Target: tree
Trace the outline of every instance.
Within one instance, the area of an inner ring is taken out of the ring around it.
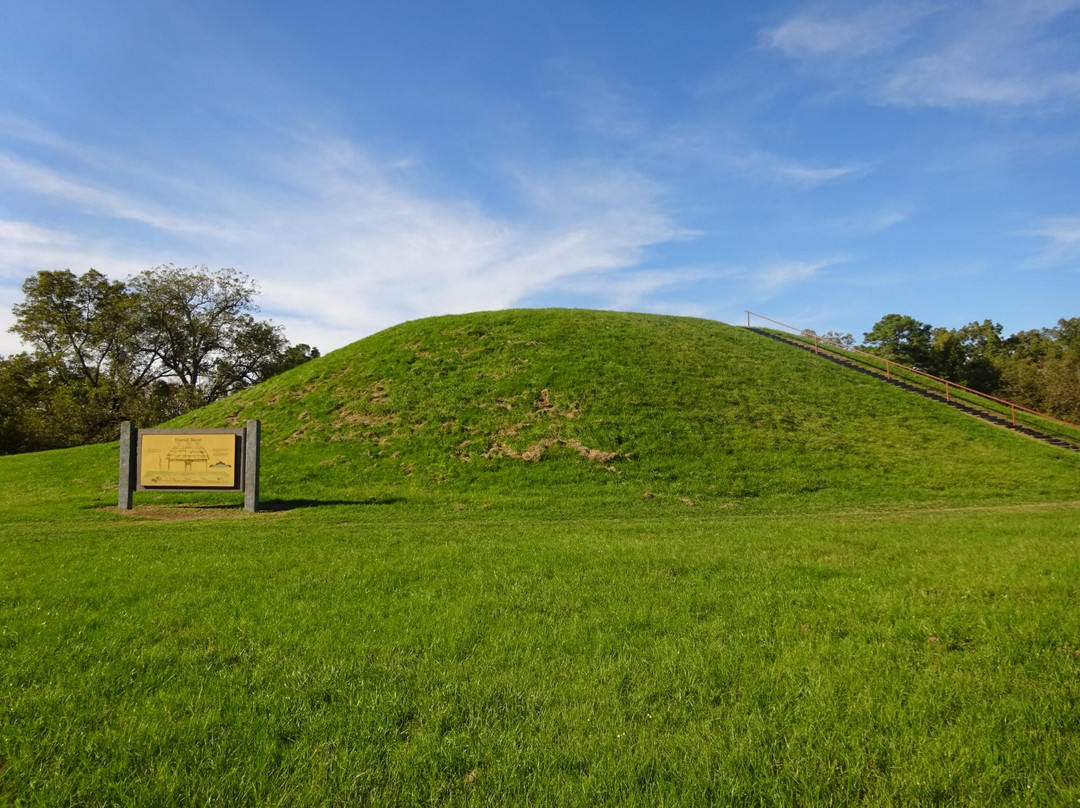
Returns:
[[[79,278],[69,270],[40,272],[23,283],[24,301],[12,307],[17,323],[10,329],[33,349],[36,357],[48,363],[62,381],[84,380],[92,387],[100,387],[114,368],[118,354],[126,353],[128,370],[137,370],[131,360],[137,352],[131,327],[131,296],[122,282],[109,280],[93,268]],[[145,371],[152,359],[140,369]]]
[[[251,384],[258,383],[298,366],[312,359],[320,358],[320,351],[316,348],[305,343],[300,343],[287,347],[275,357],[271,357],[258,364],[253,375],[250,380]]]
[[[93,268],[79,277],[68,270],[40,272],[23,283],[24,301],[12,307],[17,320],[12,329],[31,349],[30,357],[9,360],[9,373],[25,373],[30,361],[39,372],[35,375],[34,396],[22,406],[40,417],[22,419],[25,438],[44,448],[92,442],[111,438],[121,421],[154,415],[139,406],[142,391],[168,373],[158,364],[156,352],[141,342],[136,316],[138,301],[122,281],[111,281]]]
[[[958,329],[937,328],[933,330],[932,356],[929,363],[935,373],[945,378],[987,393],[994,393],[999,389],[1001,381],[1000,361],[1005,353],[1005,341],[1001,339],[1002,326],[989,320],[972,322]]]
[[[20,336],[31,351],[0,361],[0,451],[8,452],[73,445],[115,438],[121,420],[155,424],[236,391],[319,355],[319,351],[306,345],[290,346],[280,326],[255,319],[257,288],[251,279],[231,269],[179,268],[168,265],[122,281],[112,281],[93,269],[78,277],[68,270],[39,272],[23,283],[24,300],[13,308],[17,320],[11,330]]]
[[[1053,333],[1051,329],[1034,329],[1017,332],[1005,340],[1004,351],[1010,358],[1035,361],[1039,361],[1047,355],[1056,353],[1059,349],[1053,338]]]
[[[177,381],[188,407],[198,407],[260,381],[318,355],[318,351],[307,346],[301,352],[291,349],[281,327],[255,319],[257,287],[252,279],[229,268],[209,273],[204,266],[197,269],[178,268],[168,265],[141,273],[131,280],[131,289],[140,302],[140,330],[144,343],[153,348],[161,364]]]
[[[986,319],[981,322],[972,322],[960,328],[957,333],[963,353],[964,367],[962,377],[957,380],[966,385],[988,393],[993,393],[999,389],[1001,377],[999,362],[1004,350],[1001,325]]]
[[[887,314],[876,323],[870,332],[864,334],[865,346],[877,353],[890,359],[925,370],[931,364],[932,348],[932,327],[909,316],[894,314]]]
[[[835,330],[831,330],[822,335],[822,339],[845,346],[849,349],[855,345],[855,340],[852,334]]]
[[[44,361],[35,359],[26,352],[0,359],[0,455],[26,451],[36,448],[54,448],[48,436],[49,419],[43,416],[43,402],[49,398],[47,391],[51,384],[48,366]]]
[[[1039,389],[1042,407],[1045,412],[1075,423],[1080,423],[1080,354],[1067,352],[1061,356],[1046,361],[1039,366]]]
[[[1025,405],[1073,422],[1080,421],[1080,318],[1061,318],[1055,327],[1017,332],[1004,341],[1004,357],[1001,362],[1003,394]]]
[[[1080,356],[1080,317],[1059,319],[1056,326],[1049,330],[1051,338],[1065,351]]]

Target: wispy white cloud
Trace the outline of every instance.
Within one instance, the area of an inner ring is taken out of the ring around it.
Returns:
[[[8,220],[0,220],[0,283],[15,285],[25,277],[41,269],[71,269],[79,273],[93,267],[114,275],[132,273],[149,267],[150,253],[133,248],[118,248],[106,240],[88,238],[63,230],[47,228],[28,222]]]
[[[713,271],[712,278],[723,280],[723,284],[714,286],[714,293],[703,310],[714,316],[736,324],[746,323],[744,309],[748,307],[760,313],[775,317],[777,313],[767,308],[779,302],[789,306],[792,300],[803,300],[800,292],[806,284],[821,283],[832,267],[851,261],[851,256],[837,255],[816,259],[786,259],[767,261],[760,264],[737,266],[721,271]],[[794,322],[809,322],[807,317]]]
[[[161,157],[149,163],[126,153],[112,151],[65,137],[22,117],[0,113],[0,137],[12,146],[4,154],[14,165],[8,165],[9,173],[26,180],[34,178],[41,191],[53,190],[60,197],[82,194],[90,207],[101,206],[105,209],[117,203],[109,189],[123,188],[126,184],[138,188],[153,187],[157,197],[169,199],[169,205],[156,206],[144,195],[127,192],[125,202],[150,207],[149,215],[155,217],[154,226],[164,224],[165,229],[198,232],[208,226],[206,222],[169,221],[176,209],[192,199],[203,198],[216,173],[204,166],[186,165],[169,170]],[[67,173],[78,178],[79,189],[64,189],[62,180],[48,164],[75,164]],[[21,153],[16,144],[46,157],[37,162]]]
[[[776,26],[763,31],[761,37],[764,44],[794,58],[825,58],[837,56],[852,58],[895,49],[911,35],[915,25],[935,9],[928,4],[916,3],[881,2],[843,11],[816,7],[793,16]]]
[[[652,127],[644,105],[633,101],[630,88],[615,86],[611,81],[600,76],[582,65],[563,60],[550,63],[549,68],[558,79],[559,88],[552,90],[549,94],[565,103],[574,111],[578,126],[595,134],[610,138],[627,139],[641,139],[648,136]]]
[[[942,0],[932,3],[879,2],[869,6],[834,3],[812,6],[761,32],[761,44],[822,74],[844,89],[863,94],[878,103],[903,107],[975,107],[1021,109],[1068,102],[1080,95],[1080,65],[1069,25],[1062,26],[1065,17],[1080,9],[1079,0]]]
[[[6,329],[14,322],[10,312],[12,306],[21,299],[20,286],[24,278],[42,269],[70,269],[80,274],[92,267],[119,277],[151,267],[155,261],[149,252],[143,252],[136,248],[118,248],[107,241],[84,237],[68,231],[43,227],[29,222],[13,220],[0,220],[0,353],[5,355],[21,350],[18,338]]]
[[[741,176],[759,183],[790,185],[810,188],[865,171],[867,167],[855,164],[835,166],[813,165],[783,157],[773,152],[748,143],[746,139],[714,126],[694,125],[674,125],[659,134],[651,141],[651,148],[661,154],[681,160],[709,166],[720,171]]]
[[[42,227],[26,222],[0,220],[0,244],[12,245],[21,243],[38,247],[51,244],[61,244],[74,238],[68,234]],[[0,257],[0,263],[4,259]]]
[[[714,281],[732,277],[734,273],[710,269],[692,268],[664,268],[658,269],[625,271],[614,275],[604,273],[583,275],[568,280],[564,286],[565,290],[590,296],[603,301],[603,307],[615,310],[633,310],[647,304],[649,311],[658,311],[655,293],[661,290],[674,290],[691,284]],[[699,314],[706,309],[699,304],[669,303],[663,304],[663,312],[671,313],[672,307],[680,306],[680,312],[689,311]]]
[[[751,150],[729,155],[730,164],[746,175],[767,177],[797,185],[811,187],[825,184],[837,179],[864,171],[863,166],[857,165],[817,166],[803,164],[781,158],[765,151]]]
[[[751,276],[760,293],[771,295],[794,285],[808,280],[816,276],[825,268],[842,262],[842,258],[830,258],[813,261],[789,261],[767,264],[752,271]]]
[[[166,207],[90,182],[70,177],[50,168],[8,153],[0,152],[0,183],[50,198],[84,212],[145,224],[159,230],[224,238],[229,237],[229,231],[209,221],[202,221],[175,214]]]
[[[585,69],[572,70],[562,63],[559,68],[561,88],[555,95],[569,105],[574,112],[579,126],[588,132],[626,145],[634,155],[707,169],[740,177],[759,183],[813,187],[866,170],[863,165],[822,165],[785,156],[762,146],[730,127],[685,118],[657,123],[648,113],[648,105],[635,101],[629,88],[615,86]]]
[[[96,230],[109,232],[108,222],[136,222],[147,227],[136,236],[124,228],[109,241],[90,241],[61,228],[14,220],[0,224],[0,273],[11,282],[43,268],[69,267],[78,272],[92,266],[115,276],[167,262],[236,267],[261,281],[263,309],[287,327],[290,337],[328,349],[402,320],[442,313],[503,308],[583,274],[606,274],[619,289],[620,274],[646,263],[652,246],[695,236],[677,224],[662,204],[663,189],[635,172],[596,162],[579,162],[560,170],[518,169],[501,178],[522,200],[518,215],[495,215],[469,197],[449,198],[425,190],[406,162],[374,159],[355,143],[338,136],[304,131],[267,152],[259,184],[224,176],[208,181],[201,198],[180,203],[153,184],[132,191],[89,180],[78,171],[49,168],[12,155],[0,155],[0,177],[18,192],[48,198],[53,204],[96,217]],[[628,296],[649,291],[639,278],[621,284]]]
[[[907,210],[891,209],[874,210],[862,211],[830,218],[819,224],[823,224],[832,230],[846,236],[858,237],[875,234],[891,228],[908,220],[911,215]]]
[[[843,308],[831,303],[820,303],[796,305],[787,304],[767,315],[790,326],[801,329],[811,328],[821,335],[830,330],[839,330],[839,323],[845,319]],[[732,321],[741,324],[745,322],[745,318],[739,318]],[[761,325],[760,321],[756,322],[752,320],[751,325]]]
[[[1047,218],[1027,234],[1043,239],[1045,243],[1044,249],[1032,262],[1036,265],[1047,265],[1080,258],[1080,214],[1071,216],[1059,216]]]

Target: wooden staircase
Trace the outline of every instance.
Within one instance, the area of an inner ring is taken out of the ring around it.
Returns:
[[[941,394],[901,379],[893,378],[885,372],[868,365],[863,364],[827,350],[817,350],[814,345],[767,329],[748,327],[749,331],[815,354],[820,358],[873,377],[883,382],[941,403],[991,424],[1002,427],[1059,448],[1080,452],[1080,441],[1069,439],[1060,435],[1041,430],[1028,424],[1014,423],[1005,416]]]

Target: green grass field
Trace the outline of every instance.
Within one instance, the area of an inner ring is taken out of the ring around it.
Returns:
[[[438,318],[392,328],[183,420],[210,427],[257,416],[264,422],[264,513],[243,514],[236,495],[137,494],[134,514],[115,511],[116,445],[0,459],[0,805],[356,805],[480,804],[593,805],[1077,805],[1080,797],[1080,458],[976,421],[753,334],[706,321],[590,312],[530,311]]]

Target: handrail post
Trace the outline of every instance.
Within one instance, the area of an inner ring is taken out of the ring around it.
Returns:
[[[949,382],[945,380],[945,384],[946,402],[950,402]]]
[[[886,373],[887,379],[891,380],[891,378],[890,363],[888,359],[885,360],[886,369]]]
[[[820,353],[818,343],[818,338],[816,334],[815,334],[814,338],[815,350],[815,354],[819,354]]]
[[[1012,420],[1012,424],[1014,427],[1017,425],[1016,418],[1016,410],[1014,404],[1010,404],[1011,410]]]
[[[747,328],[750,328],[750,314],[749,310],[746,311],[747,317]]]

